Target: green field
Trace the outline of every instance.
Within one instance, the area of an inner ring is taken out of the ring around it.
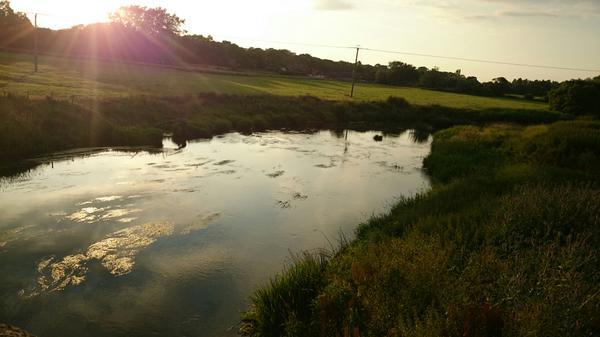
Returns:
[[[38,97],[50,96],[60,99],[82,96],[116,97],[134,95],[166,95],[177,96],[202,92],[248,95],[268,94],[292,96],[310,95],[333,100],[350,100],[349,95],[350,84],[345,82],[294,77],[259,75],[232,75],[201,72],[194,69],[185,70],[143,65],[77,60],[46,56],[40,57],[40,72],[32,73],[32,55],[0,52],[0,92]],[[354,97],[358,100],[382,100],[392,96],[403,97],[413,104],[422,105],[434,104],[451,107],[477,109],[498,108],[547,110],[545,103],[527,101],[514,98],[490,98],[403,87],[396,87],[362,83],[357,85]]]

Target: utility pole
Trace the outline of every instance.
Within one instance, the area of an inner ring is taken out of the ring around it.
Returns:
[[[358,59],[360,48],[361,47],[356,47],[356,55],[355,62],[353,70],[352,79],[352,86],[351,90],[350,97],[353,98],[355,85],[356,79],[356,75],[358,63]]]
[[[38,15],[39,14],[35,13],[34,18],[34,72],[38,73],[38,32],[37,19]]]

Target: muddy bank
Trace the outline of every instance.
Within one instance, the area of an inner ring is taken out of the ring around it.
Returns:
[[[35,337],[35,336],[19,328],[10,325],[4,324],[0,324],[0,337]]]

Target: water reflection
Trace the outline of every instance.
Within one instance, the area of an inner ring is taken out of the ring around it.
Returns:
[[[424,129],[414,129],[416,130],[411,130],[409,134],[412,141],[416,143],[423,144],[429,142],[430,142],[431,135],[431,131]]]
[[[33,296],[46,291],[50,292],[63,290],[70,285],[78,285],[86,281],[87,263],[92,260],[98,260],[112,275],[120,276],[130,273],[135,265],[135,257],[138,252],[152,244],[160,237],[172,235],[174,231],[174,225],[166,223],[158,224],[145,224],[124,229],[111,234],[104,239],[89,246],[86,252],[66,256],[57,261],[52,257],[40,261],[37,266],[37,270],[40,275],[37,279],[38,288],[29,294],[23,293],[27,296]]]
[[[429,135],[413,133],[338,132],[321,131],[308,134],[275,132],[250,135],[230,134],[209,140],[189,142],[184,149],[167,139],[163,150],[136,149],[132,151],[108,150],[56,155],[48,162],[19,176],[3,180],[0,197],[0,321],[8,321],[43,336],[130,336],[169,335],[234,336],[236,323],[248,295],[253,289],[281,269],[290,252],[323,247],[341,231],[350,236],[355,225],[388,208],[394,198],[428,188],[427,179],[420,170],[423,157],[429,152]],[[381,142],[374,141],[375,135],[384,135]]]
[[[91,149],[81,149],[71,150],[43,156],[37,158],[26,160],[0,164],[0,190],[5,186],[23,180],[28,180],[34,177],[37,172],[42,169],[47,168],[54,169],[54,162],[63,162],[69,160],[73,161],[90,157],[100,154],[107,150],[103,148],[95,148]],[[111,150],[116,151],[135,157],[138,153],[156,154],[163,153],[165,150],[153,147],[116,147]]]

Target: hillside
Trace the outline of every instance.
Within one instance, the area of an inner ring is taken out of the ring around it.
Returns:
[[[79,96],[88,97],[118,97],[134,95],[158,95],[177,96],[209,92],[227,94],[250,95],[262,95],[266,94],[292,96],[308,95],[331,100],[350,100],[349,94],[350,84],[346,82],[295,77],[259,75],[235,75],[200,72],[196,69],[183,69],[146,65],[89,61],[47,56],[40,57],[40,73],[32,73],[32,55],[0,52],[0,92],[37,97],[51,96],[58,99],[77,100]],[[410,103],[418,105],[439,105],[457,108],[482,109],[497,108],[538,110],[548,109],[545,103],[527,101],[514,98],[496,98],[466,95],[428,90],[417,88],[358,83],[355,93],[355,99],[364,101],[383,100],[391,96],[403,97]]]

